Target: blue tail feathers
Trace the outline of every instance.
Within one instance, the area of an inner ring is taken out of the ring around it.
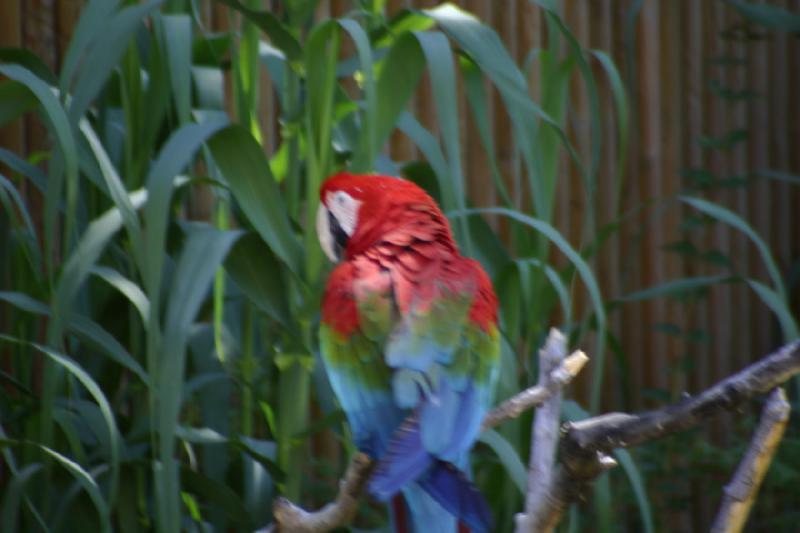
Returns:
[[[480,492],[466,476],[464,472],[457,468],[453,464],[442,461],[436,461],[433,465],[422,477],[417,480],[418,484],[444,508],[468,526],[473,533],[483,533],[490,531],[493,521],[492,515],[487,503]]]
[[[423,520],[430,526],[432,520],[453,525],[440,531],[455,531],[455,517],[466,525],[475,533],[489,532],[493,520],[488,505],[478,490],[462,470],[451,463],[437,459],[424,449],[416,417],[409,417],[397,430],[369,482],[369,491],[378,499],[387,500],[402,490],[415,524]],[[427,528],[423,531],[433,531]]]

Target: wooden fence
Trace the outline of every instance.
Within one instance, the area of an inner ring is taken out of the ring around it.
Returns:
[[[652,198],[678,194],[693,179],[712,176],[731,185],[745,178],[747,186],[715,187],[707,196],[743,215],[769,244],[784,274],[790,275],[797,312],[800,274],[800,186],[755,176],[752,171],[765,168],[800,175],[800,39],[745,23],[735,10],[723,1],[673,0],[563,0],[564,20],[584,47],[607,51],[620,67],[632,104],[631,144],[625,172],[623,211],[634,210]],[[715,286],[707,297],[690,304],[665,299],[627,304],[611,315],[612,325],[629,360],[632,389],[626,391],[613,357],[609,357],[606,397],[611,406],[626,394],[635,409],[648,406],[647,390],[661,390],[671,394],[700,389],[775,347],[782,340],[775,318],[745,284],[735,283]],[[732,273],[767,280],[766,270],[753,244],[738,231],[719,224],[696,230],[686,239],[681,230],[692,210],[658,203],[625,218],[621,235],[606,244],[594,265],[606,299],[682,277]],[[0,6],[0,46],[27,46],[56,69],[83,4],[80,0],[4,0]],[[543,44],[547,31],[539,7],[524,0],[465,0],[457,3],[494,26],[515,58],[522,63],[529,50]],[[600,170],[601,224],[612,222],[611,198],[617,148],[612,96],[601,68],[593,65],[600,84],[604,142]],[[487,161],[473,124],[467,118],[461,133],[470,190],[479,204],[493,204]],[[559,188],[557,227],[577,244],[585,199],[577,177],[565,160]],[[0,146],[30,154],[44,147],[44,129],[31,119],[0,130]],[[489,106],[502,170],[510,176],[515,170],[510,124],[496,95]],[[589,143],[588,99],[576,74],[568,132],[579,148]],[[414,99],[415,113],[427,126],[435,129],[433,102],[424,88]],[[228,27],[228,10],[204,1],[200,6],[212,30]],[[265,90],[263,123],[267,145],[275,130],[273,96]],[[395,135],[390,151],[401,160],[417,157],[409,140]],[[343,14],[351,5],[347,0],[320,2],[319,17]],[[389,0],[387,10],[436,4],[430,0],[410,1]],[[687,250],[692,246],[706,254],[706,260],[690,259],[674,250]],[[800,0],[779,0],[768,3],[799,12]],[[576,384],[579,395],[587,394],[589,373]],[[713,147],[714,139],[735,141],[738,136],[747,137],[726,147]],[[733,267],[722,266],[722,255],[729,257]],[[462,116],[469,115],[462,100]]]
[[[740,16],[722,1],[643,1],[637,13],[634,1],[600,0],[567,0],[562,3],[566,22],[583,46],[607,51],[621,68],[633,106],[631,143],[625,176],[623,210],[635,209],[651,198],[676,194],[687,185],[687,171],[702,169],[719,179],[746,178],[751,185],[716,189],[709,197],[741,213],[769,243],[784,274],[797,267],[800,254],[800,186],[750,175],[754,169],[772,169],[800,175],[800,45],[795,37],[744,24]],[[749,289],[738,283],[714,287],[709,298],[692,306],[666,300],[627,304],[612,319],[625,351],[633,356],[630,362],[636,388],[695,389],[712,382],[780,343],[775,318]],[[688,209],[660,209],[656,206],[626,219],[622,237],[606,245],[596,265],[606,299],[677,278],[728,272],[711,261],[684,260],[681,254],[664,250],[682,240],[680,228]],[[0,7],[0,46],[26,46],[56,69],[81,9],[82,0],[5,0]],[[541,46],[547,34],[540,9],[531,2],[519,0],[467,0],[458,3],[495,27],[514,57],[521,63],[531,48]],[[738,232],[720,224],[691,238],[698,250],[719,251],[731,259],[736,273],[766,280],[766,272],[752,244]],[[612,98],[602,71],[596,65],[604,120],[604,144],[598,193],[610,207],[617,148]],[[577,244],[585,199],[576,176],[565,161],[559,192],[556,226]],[[481,204],[495,201],[487,184],[488,164],[470,119],[461,130],[470,189]],[[45,146],[44,130],[32,119],[0,129],[0,145],[28,155]],[[497,97],[490,107],[502,170],[509,175],[515,171],[511,142],[511,125]],[[569,119],[570,134],[579,147],[589,144],[588,100],[576,75],[573,112]],[[427,126],[435,129],[433,103],[423,90],[415,99],[415,112]],[[703,148],[703,139],[722,138],[746,129],[746,140],[727,149]],[[211,28],[225,28],[228,23],[227,9],[203,3]],[[396,135],[392,140],[391,152],[402,160],[418,156],[408,140]],[[350,1],[321,2],[319,16],[344,14]],[[264,91],[264,131],[274,132],[272,95]],[[694,362],[688,383],[672,382],[684,373],[672,371],[688,356]],[[411,5],[426,6],[436,2],[389,0],[389,12]],[[769,2],[800,11],[800,0]],[[721,97],[719,91],[740,92],[742,97],[732,100]],[[614,213],[600,209],[601,224],[611,222]],[[694,341],[678,335],[670,325],[676,325]],[[641,395],[634,394],[635,405],[641,405]],[[619,385],[610,381],[610,391]]]

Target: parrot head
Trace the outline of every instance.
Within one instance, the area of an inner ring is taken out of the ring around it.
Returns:
[[[419,218],[424,213],[428,225],[437,228],[437,237],[449,244],[453,243],[447,220],[433,199],[422,189],[412,182],[395,177],[376,175],[359,175],[342,172],[327,179],[320,188],[320,205],[317,213],[316,228],[322,249],[332,262],[339,262],[367,249],[388,233]]]

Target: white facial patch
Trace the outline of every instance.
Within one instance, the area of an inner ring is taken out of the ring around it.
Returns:
[[[356,200],[343,191],[329,192],[324,201],[319,207],[317,214],[316,227],[320,244],[327,257],[334,263],[341,260],[347,240],[354,233],[356,226],[358,209],[362,202]]]
[[[348,236],[352,236],[356,228],[357,220],[358,210],[362,202],[355,199],[344,191],[328,192],[326,199],[326,204],[329,210],[337,220],[340,226]]]
[[[324,204],[320,204],[318,210],[316,220],[316,228],[320,244],[322,249],[331,262],[337,262],[338,260],[335,253],[333,240],[334,238],[330,230],[330,226],[328,218],[328,211]]]

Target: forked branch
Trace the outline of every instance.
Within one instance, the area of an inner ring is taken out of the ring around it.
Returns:
[[[687,429],[725,411],[733,410],[754,397],[769,392],[800,372],[800,340],[787,345],[711,387],[694,397],[689,397],[673,405],[640,414],[611,413],[576,422],[566,423],[562,429],[561,452],[562,465],[549,498],[551,515],[548,523],[559,523],[561,515],[569,504],[580,496],[592,480],[604,470],[603,463],[608,454],[615,448],[626,448],[652,441]]]
[[[754,397],[769,392],[800,372],[800,340],[786,346],[697,395],[663,408],[639,414],[611,413],[563,425],[561,443],[561,463],[540,509],[537,531],[548,531],[558,524],[567,506],[581,496],[590,482],[601,473],[617,464],[610,455],[615,448],[625,448],[649,442],[685,430],[725,411],[733,410]],[[353,459],[342,482],[337,500],[319,511],[309,513],[285,500],[278,500],[275,507],[276,531],[309,533],[326,531],[348,522],[354,516],[359,495],[363,490],[372,468],[372,459],[359,453]],[[529,408],[539,405],[574,377],[586,361],[586,355],[576,352],[561,363],[551,374],[551,385],[541,384],[519,393],[490,412],[484,420],[483,429],[491,428],[508,419],[516,417]],[[771,443],[773,448],[781,438],[779,433],[771,433],[767,440],[759,440],[761,425],[753,442]],[[751,480],[752,493],[743,498],[753,500],[758,486],[755,475],[741,474]],[[766,455],[755,452],[757,460],[753,463],[766,470]],[[730,488],[741,475],[738,471]]]

